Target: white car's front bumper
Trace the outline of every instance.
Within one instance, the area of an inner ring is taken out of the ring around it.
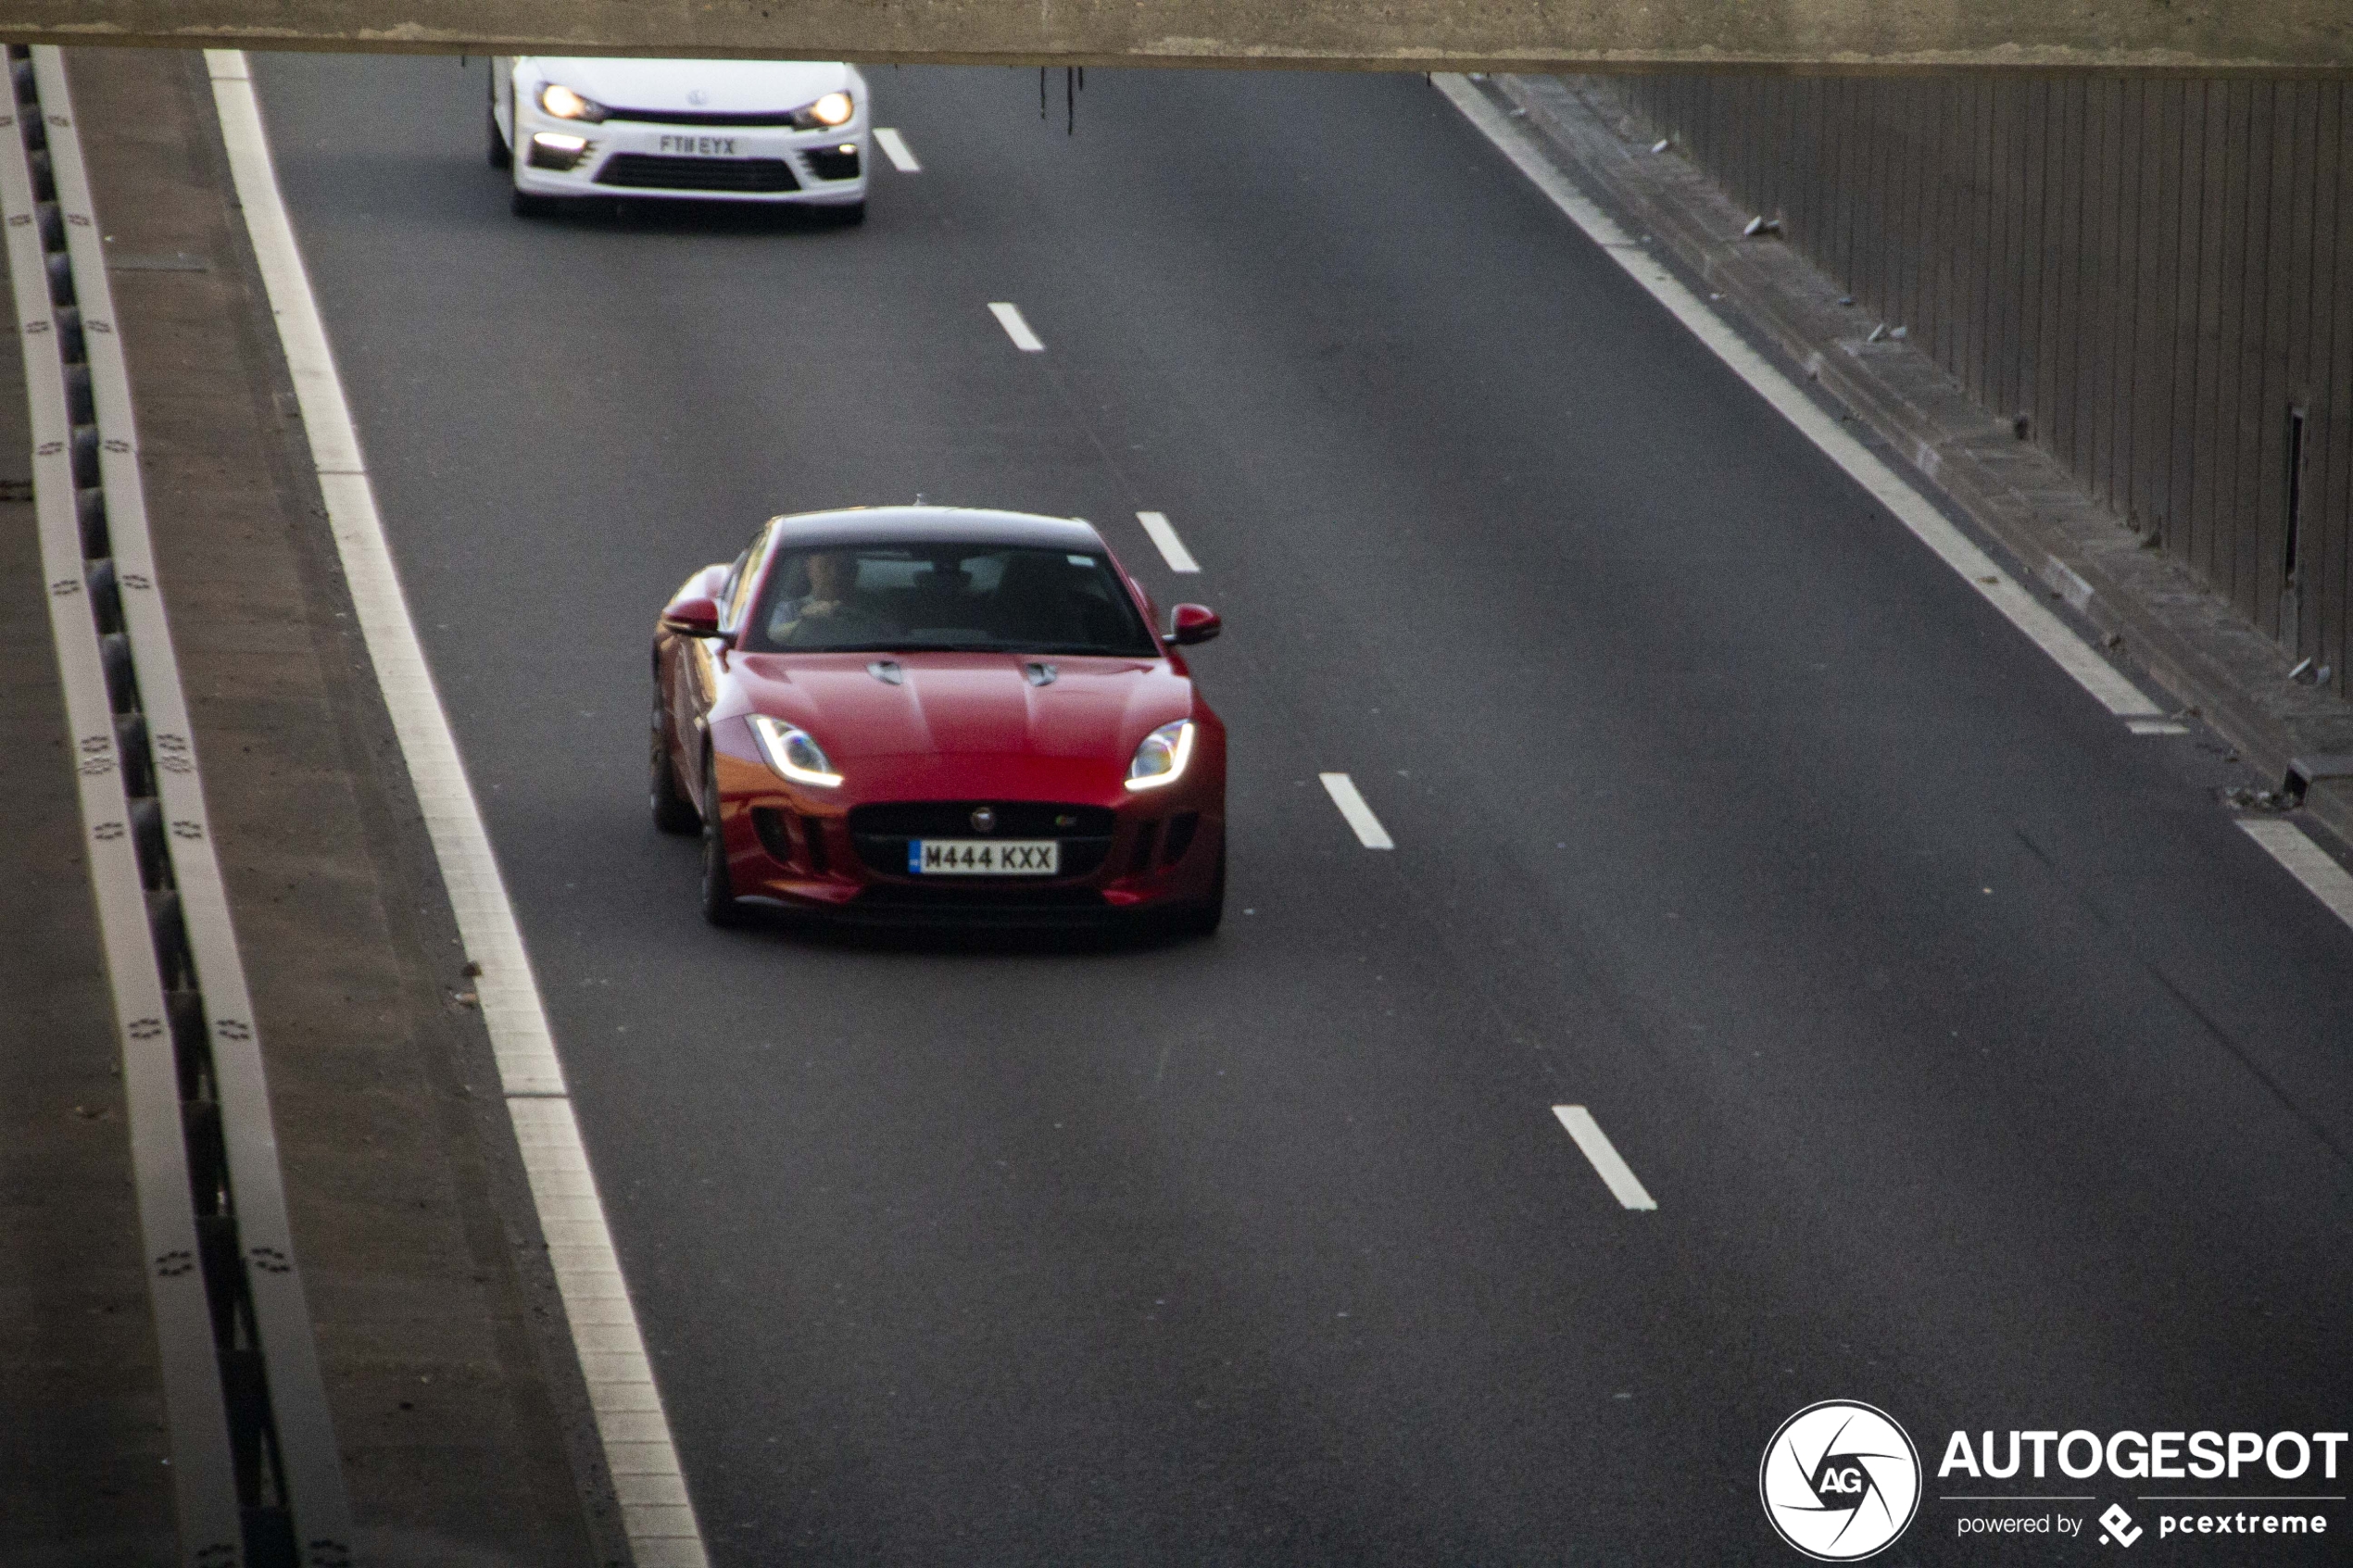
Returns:
[[[843,206],[864,200],[871,153],[869,131],[862,104],[860,114],[838,129],[806,131],[763,126],[695,126],[614,119],[592,123],[561,120],[528,111],[517,115],[513,149],[514,185],[521,193],[540,196],[671,196],[707,200]]]

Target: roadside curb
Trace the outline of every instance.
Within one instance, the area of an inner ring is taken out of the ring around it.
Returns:
[[[1787,245],[1742,233],[1748,219],[1706,174],[1670,149],[1655,154],[1599,78],[1498,75],[1487,80],[1590,193],[1618,210],[1755,327],[2023,565],[2026,570],[2103,633],[2111,654],[2123,653],[2272,780],[2284,781],[2292,759],[2353,752],[2353,708],[2323,690],[2289,682],[2290,659],[2182,565],[2152,548],[2087,494],[2061,465],[1976,405],[1952,377],[1905,340],[1869,341],[1875,322],[1841,300],[1839,286]],[[2353,845],[2353,779],[2315,782],[2303,798],[2306,813]]]

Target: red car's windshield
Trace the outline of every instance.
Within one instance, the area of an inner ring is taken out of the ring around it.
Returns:
[[[1160,648],[1107,557],[1025,546],[942,542],[831,546],[778,553],[759,601],[740,630],[740,646],[749,651],[996,651],[1153,658]]]

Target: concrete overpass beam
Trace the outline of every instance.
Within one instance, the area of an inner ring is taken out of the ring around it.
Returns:
[[[863,62],[1630,71],[1691,69],[1869,72],[2010,70],[2339,76],[2353,73],[2353,0],[0,0],[0,38],[19,42],[400,52],[847,58]]]

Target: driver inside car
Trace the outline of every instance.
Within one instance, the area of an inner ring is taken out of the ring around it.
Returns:
[[[806,591],[798,596],[779,596],[771,618],[771,638],[782,646],[791,646],[800,640],[798,634],[805,625],[811,639],[832,644],[887,635],[894,630],[874,612],[858,593],[860,560],[853,551],[820,551],[810,554],[802,564]]]

